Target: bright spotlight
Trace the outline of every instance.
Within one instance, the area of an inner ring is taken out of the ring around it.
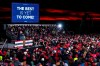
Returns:
[[[62,24],[58,24],[58,28],[62,28]]]

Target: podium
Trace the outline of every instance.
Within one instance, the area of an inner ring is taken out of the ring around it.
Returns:
[[[21,40],[19,41],[15,41],[15,47],[19,47],[32,46],[33,44],[33,40]]]
[[[23,40],[23,47],[25,47],[25,40]]]

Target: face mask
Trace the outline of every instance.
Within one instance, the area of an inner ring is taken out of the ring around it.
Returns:
[[[28,52],[24,52],[25,56],[27,53]]]
[[[54,50],[54,53],[56,53],[56,50]]]
[[[10,60],[12,60],[12,57],[10,57]]]

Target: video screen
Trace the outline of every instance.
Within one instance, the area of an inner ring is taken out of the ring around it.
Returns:
[[[34,4],[30,3],[32,4],[26,3],[12,3],[12,23],[18,23],[16,22],[20,23],[24,23],[22,22],[27,23],[38,23],[39,21],[39,4]]]

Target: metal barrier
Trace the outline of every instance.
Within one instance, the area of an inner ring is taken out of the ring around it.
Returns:
[[[7,40],[8,39],[6,39],[3,45],[1,51],[3,49],[5,44],[6,44]]]

